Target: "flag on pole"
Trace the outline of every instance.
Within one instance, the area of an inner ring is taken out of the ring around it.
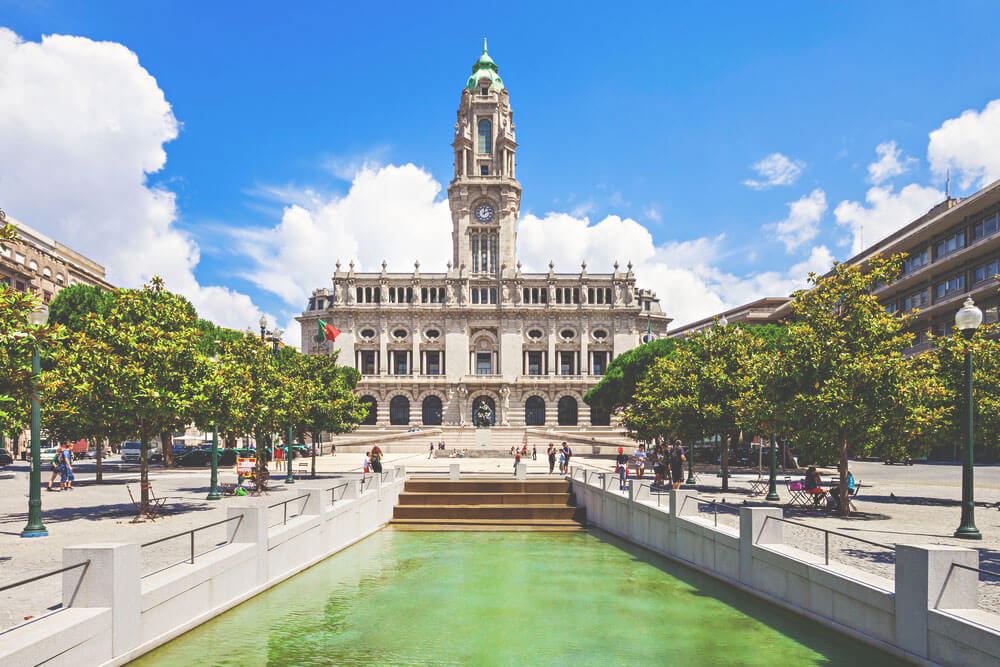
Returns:
[[[326,340],[335,341],[336,337],[343,332],[332,325],[327,323],[320,319],[318,322],[318,329],[317,340]]]

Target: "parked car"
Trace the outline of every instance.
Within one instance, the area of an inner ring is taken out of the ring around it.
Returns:
[[[126,441],[121,444],[121,459],[123,463],[139,463],[141,459],[141,451],[140,442],[136,441]],[[148,443],[147,456],[149,462],[162,462],[163,458],[159,443]]]
[[[200,467],[210,465],[211,459],[211,452],[200,449],[192,449],[182,456],[174,460],[174,465],[184,467]]]
[[[236,459],[241,456],[236,449],[229,448],[231,449],[220,449],[219,453],[218,464],[220,466],[224,466],[228,467],[236,465]]]
[[[174,444],[171,449],[172,455],[175,459],[181,457],[193,448],[188,445],[178,444]]]
[[[9,465],[13,463],[13,458],[9,451],[5,449],[0,449],[0,466],[4,466]]]

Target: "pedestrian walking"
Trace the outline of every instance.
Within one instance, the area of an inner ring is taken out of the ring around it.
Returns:
[[[559,473],[564,475],[564,470],[566,458],[565,450],[561,449],[559,451]]]
[[[61,490],[72,490],[72,483],[75,478],[72,468],[72,452],[68,444],[63,444],[61,451],[61,459],[59,471],[61,475],[60,486]]]
[[[372,471],[376,473],[382,473],[382,468],[381,461],[383,457],[383,453],[377,444],[374,444],[371,454],[371,463]]]
[[[636,477],[639,479],[643,479],[644,471],[647,455],[644,444],[640,444],[633,454],[633,460],[636,471]]]
[[[570,463],[570,461],[572,454],[572,450],[565,441],[562,444],[565,455],[565,466],[562,474],[567,474]]]
[[[433,442],[431,442],[429,446],[429,454],[428,459],[432,459],[434,458],[435,450],[435,446]]]
[[[60,461],[62,450],[59,449],[49,463],[52,473],[47,488],[48,491],[53,491],[53,485],[60,476]]]
[[[532,461],[537,460],[537,445],[533,445],[532,448]]]
[[[686,458],[681,447],[681,440],[676,440],[670,454],[670,468],[672,487],[675,489],[679,489],[683,480],[683,465],[686,460]]]
[[[620,490],[624,491],[627,487],[627,468],[629,457],[624,452],[624,448],[619,446],[616,461],[615,471],[618,475],[620,484]]]
[[[521,451],[517,449],[514,459],[514,473],[516,477],[517,472],[517,468],[521,461]]]
[[[549,465],[549,474],[551,475],[554,470],[556,459],[556,451],[552,443],[549,443],[547,453]]]

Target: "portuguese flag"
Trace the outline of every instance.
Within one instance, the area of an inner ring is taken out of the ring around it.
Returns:
[[[318,322],[318,329],[317,340],[326,340],[335,341],[336,337],[343,332],[332,325],[327,323],[320,319]]]

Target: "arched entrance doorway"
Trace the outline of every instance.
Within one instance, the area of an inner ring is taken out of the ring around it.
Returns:
[[[491,427],[495,425],[496,413],[496,408],[494,400],[487,396],[480,396],[473,400],[472,409],[472,417],[474,426],[481,428]]]
[[[368,412],[364,419],[361,421],[361,425],[376,425],[377,415],[377,402],[375,398],[369,395],[366,395],[359,399],[359,404],[368,407]]]
[[[422,407],[422,423],[425,425],[436,426],[442,424],[442,402],[440,398],[435,395],[430,395],[423,400]]]
[[[563,396],[558,403],[558,424],[561,426],[576,426],[578,422],[578,407],[576,399],[570,396]]]
[[[528,426],[540,426],[545,424],[545,404],[543,399],[538,396],[530,396],[525,403],[525,424]]]
[[[390,425],[408,425],[410,421],[410,404],[408,398],[401,395],[397,395],[390,400]]]

